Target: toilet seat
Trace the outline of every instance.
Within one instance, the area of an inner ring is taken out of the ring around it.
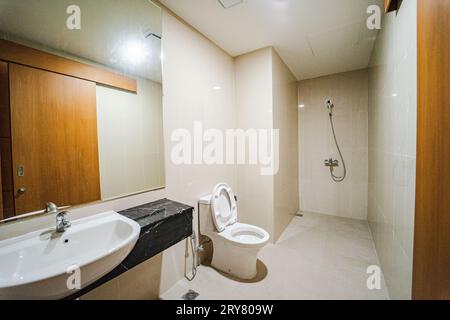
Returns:
[[[219,235],[236,246],[250,248],[261,247],[265,245],[269,240],[270,235],[264,229],[251,225],[239,223],[235,223],[235,224],[227,228],[222,232]]]
[[[234,225],[237,221],[237,207],[235,197],[233,191],[226,183],[222,183],[215,186],[213,190],[211,201],[212,218],[215,226],[219,232],[225,231],[229,226]]]

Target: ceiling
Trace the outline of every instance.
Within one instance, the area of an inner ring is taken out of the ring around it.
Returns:
[[[276,50],[284,61],[299,80],[308,79],[331,74],[364,68],[368,66],[377,32],[369,30],[366,26],[366,21],[369,16],[366,12],[369,5],[377,4],[383,9],[383,0],[247,0],[226,10],[217,0],[161,0],[159,1],[189,23],[233,57],[268,46],[274,46]]]
[[[0,29],[1,37],[58,53],[62,53],[88,60],[118,70],[123,73],[146,78],[161,83],[161,41],[154,37],[144,37],[150,32],[161,36],[161,9],[148,0],[94,0],[0,0]],[[67,30],[66,21],[69,16],[66,12],[67,6],[77,4],[81,10],[81,30]]]

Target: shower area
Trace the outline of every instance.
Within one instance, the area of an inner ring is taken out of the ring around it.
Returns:
[[[300,211],[304,214],[319,214],[338,219],[342,223],[358,220],[368,228],[370,239],[373,243],[389,294],[391,299],[411,299],[412,279],[416,178],[417,106],[417,1],[404,1],[396,15],[387,15],[377,36],[368,66],[364,69],[320,77],[315,79],[300,81],[298,85],[299,120],[299,189]],[[356,234],[358,230],[348,231],[347,235]]]
[[[302,81],[299,84],[299,129],[300,157],[300,207],[303,212],[319,213],[363,220],[367,220],[368,186],[368,142],[369,138],[368,125],[368,70],[361,70]]]

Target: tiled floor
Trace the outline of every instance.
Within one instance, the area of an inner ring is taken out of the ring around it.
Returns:
[[[381,290],[368,291],[366,283],[368,277],[367,266],[379,264],[371,234],[367,223],[363,221],[341,218],[317,214],[306,213],[302,218],[295,218],[285,231],[277,243],[267,245],[261,252],[259,258],[266,267],[267,271],[265,276],[262,280],[252,283],[244,283],[228,278],[210,267],[200,266],[196,278],[191,282],[184,279],[162,295],[162,299],[178,300],[190,289],[200,293],[199,299],[234,299],[238,300],[247,299],[376,299],[388,299],[387,291],[383,280]]]

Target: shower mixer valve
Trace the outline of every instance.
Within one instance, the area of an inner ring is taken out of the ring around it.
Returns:
[[[324,161],[325,166],[328,167],[334,168],[335,167],[339,167],[339,161],[337,160],[335,160],[331,158],[329,159]]]

